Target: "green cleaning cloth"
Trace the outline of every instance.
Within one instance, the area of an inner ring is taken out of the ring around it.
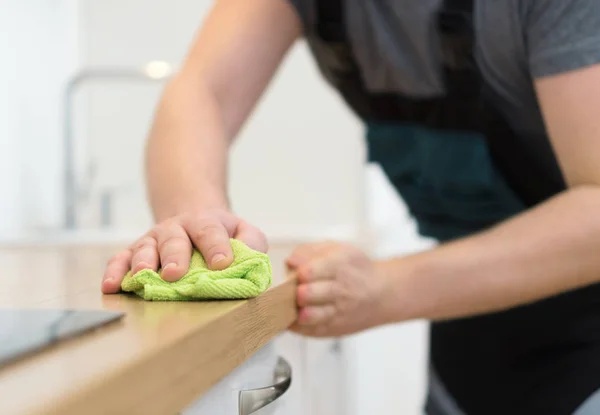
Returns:
[[[231,239],[231,245],[234,257],[233,263],[226,269],[219,271],[209,270],[205,260],[198,250],[193,251],[188,272],[177,282],[166,282],[160,276],[160,271],[142,270],[133,275],[129,272],[125,277],[121,285],[121,289],[126,292],[133,292],[146,300],[157,301],[176,301],[226,299],[243,299],[255,297],[265,291],[272,284],[272,271],[270,259],[266,254],[253,250],[239,240]]]

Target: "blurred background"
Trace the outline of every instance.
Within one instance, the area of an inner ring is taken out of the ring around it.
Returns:
[[[211,4],[212,0],[0,0],[0,229],[0,242],[6,244],[46,243],[73,244],[84,242],[130,242],[153,223],[146,201],[143,171],[143,151],[153,112],[165,82],[176,71]],[[231,160],[230,187],[234,211],[264,230],[271,242],[334,239],[360,243],[373,255],[383,257],[427,249],[433,242],[419,238],[402,201],[397,197],[377,165],[367,164],[361,126],[332,89],[324,84],[303,40],[291,51],[235,145]],[[323,360],[313,364],[327,368],[334,378],[342,370],[335,394],[346,402],[344,414],[419,414],[424,392],[427,351],[427,323],[413,322],[368,331],[337,342],[334,349],[343,351],[335,366],[323,366]],[[328,388],[314,382],[315,399],[328,400]],[[322,347],[318,341],[305,340],[309,347]],[[323,415],[334,414],[323,409]]]

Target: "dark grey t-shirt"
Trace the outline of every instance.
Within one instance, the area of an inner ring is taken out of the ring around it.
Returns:
[[[486,81],[495,91],[498,97],[497,107],[504,113],[514,129],[522,133],[541,133],[544,129],[531,79],[564,72],[600,62],[600,0],[474,0],[475,27],[477,42],[475,52],[479,67]],[[346,0],[346,20],[350,26],[348,31],[354,52],[368,89],[374,92],[395,92],[417,97],[434,96],[444,91],[440,68],[440,49],[436,35],[435,14],[443,0]],[[290,0],[297,9],[305,25],[313,23],[315,3],[321,0]]]

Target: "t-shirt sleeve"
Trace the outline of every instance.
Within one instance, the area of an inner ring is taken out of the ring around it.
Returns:
[[[600,0],[525,0],[524,31],[530,71],[534,78],[556,74],[589,66],[600,62]]]

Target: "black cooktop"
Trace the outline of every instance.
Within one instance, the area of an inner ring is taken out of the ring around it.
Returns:
[[[0,309],[0,367],[7,364],[32,352],[41,350],[51,345],[120,319],[124,313],[110,311],[57,309],[46,310],[36,309]]]

